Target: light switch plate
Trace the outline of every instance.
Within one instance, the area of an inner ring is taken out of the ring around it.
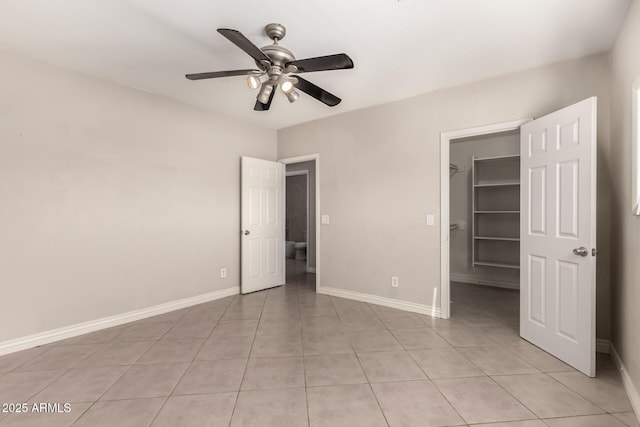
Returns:
[[[426,225],[431,226],[435,225],[434,224],[434,215],[432,214],[427,214],[426,217]]]
[[[330,219],[329,215],[322,215],[321,218],[321,224],[327,225],[330,224]]]

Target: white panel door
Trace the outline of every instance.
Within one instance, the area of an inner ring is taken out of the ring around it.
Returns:
[[[597,99],[593,97],[528,123],[521,127],[521,234],[520,275],[521,289],[520,334],[524,338],[589,376],[595,376],[595,258],[591,253],[596,247],[596,128]]]
[[[281,163],[246,157],[241,157],[241,293],[245,294],[285,284],[284,265],[284,216],[285,200],[284,196],[285,186],[284,176],[285,166]]]

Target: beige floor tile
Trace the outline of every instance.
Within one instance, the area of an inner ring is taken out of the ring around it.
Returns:
[[[342,323],[344,332],[373,331],[386,329],[386,327],[375,314],[356,315],[350,314],[340,315],[340,320]]]
[[[174,395],[183,395],[238,391],[247,365],[247,359],[221,359],[223,360],[201,361],[192,363],[185,373],[173,392]]]
[[[302,357],[284,357],[268,358],[253,358],[249,360],[242,384],[241,390],[275,389],[305,387],[303,362]]]
[[[640,423],[636,415],[633,411],[627,411],[629,412],[617,413],[612,414],[615,418],[619,420],[629,427],[640,427]]]
[[[553,372],[574,371],[573,368],[546,352],[530,344],[526,345],[520,345],[507,347],[509,350],[543,372]]]
[[[257,331],[257,335],[275,335],[280,334],[282,335],[299,334],[301,330],[301,322],[297,317],[293,318],[262,318],[259,323]]]
[[[118,367],[86,368],[72,369],[66,373],[33,398],[33,402],[92,402],[96,400],[120,378],[130,367],[128,366],[120,366]]]
[[[62,406],[62,412],[32,412],[16,414],[12,414],[0,423],[4,427],[66,427],[70,426],[90,407],[92,403],[77,403],[71,404],[69,412],[64,412],[64,406]]]
[[[540,420],[526,420],[524,421],[517,421],[496,423],[484,424],[473,424],[473,427],[547,427],[547,424]]]
[[[431,316],[423,315],[419,315],[421,321],[428,327],[433,329],[437,331],[449,329],[453,328],[456,329],[467,328],[471,328],[475,326],[462,319],[458,318],[453,318],[445,319],[435,318]]]
[[[304,388],[298,389],[274,390],[244,391],[239,393],[230,426],[235,427],[308,427],[307,402]]]
[[[306,383],[307,387],[314,386],[353,384],[358,384],[367,383],[367,379],[364,374],[357,357],[353,354],[336,354],[332,355],[317,355],[304,357],[304,364]]]
[[[449,343],[445,340],[432,329],[424,327],[417,329],[397,329],[391,331],[394,336],[406,350],[413,349],[438,348],[451,347]]]
[[[244,295],[236,295],[233,300],[229,305],[229,307],[242,306],[258,306],[262,307],[265,303],[267,292],[255,292],[250,294]]]
[[[251,336],[255,335],[258,323],[258,320],[233,320],[223,321],[221,320],[214,329],[211,336]]]
[[[48,347],[36,347],[7,355],[5,355],[0,357],[0,375],[10,371],[29,361],[33,359],[44,352],[48,350]]]
[[[338,318],[337,314],[335,310],[331,304],[327,302],[323,304],[301,304],[299,307],[299,314],[301,319],[307,319],[315,317],[333,317]]]
[[[502,345],[520,345],[528,342],[520,337],[518,328],[511,327],[506,325],[501,324],[485,327],[476,328],[495,343]]]
[[[184,339],[191,338],[198,339],[196,338],[206,339],[210,335],[217,323],[217,321],[193,319],[185,319],[183,318],[174,325],[162,338],[164,340]]]
[[[109,342],[116,338],[119,334],[123,332],[126,326],[119,326],[81,335],[54,343],[54,345],[58,345],[99,344],[104,344]]]
[[[358,315],[370,315],[374,313],[367,303],[336,297],[330,297],[331,302],[336,310],[339,314]]]
[[[86,411],[75,423],[73,427],[133,427],[148,426],[157,415],[166,399],[164,398],[152,398],[150,399],[138,399],[97,402]]]
[[[63,370],[56,371],[11,372],[0,377],[0,403],[21,403],[26,402],[66,372]]]
[[[539,372],[536,368],[503,347],[493,346],[487,346],[485,347],[469,347],[459,348],[459,351],[474,364],[489,375],[501,375],[516,374],[535,373]]]
[[[625,390],[619,374],[613,370],[599,371],[596,378],[590,378],[579,372],[567,372],[555,373],[549,374],[554,378],[575,392],[589,400],[608,412],[624,412],[633,410]]]
[[[265,306],[262,312],[261,319],[283,319],[294,320],[299,319],[299,314],[296,301],[291,305],[269,305],[265,304]]]
[[[99,349],[103,346],[99,344],[92,344],[88,345],[52,346],[44,352],[15,369],[14,372],[27,371],[52,370],[69,369],[74,367]]]
[[[149,323],[135,323],[128,327],[114,339],[114,342],[129,342],[142,341],[157,340],[161,338],[170,328],[174,326],[175,322],[153,322]]]
[[[610,415],[606,414],[601,415],[572,417],[549,419],[543,420],[551,427],[626,427],[623,423]]]
[[[394,313],[392,314],[383,312],[378,314],[378,315],[387,328],[391,330],[400,329],[418,329],[426,327],[426,326],[418,316],[414,314],[404,312]]]
[[[173,396],[169,398],[160,412],[154,421],[151,427],[220,427],[229,425],[236,400],[237,393],[223,393],[183,396]]]
[[[304,355],[327,354],[334,354],[353,353],[353,349],[348,336],[344,334],[303,334],[303,351]]]
[[[227,308],[209,308],[198,306],[196,306],[189,311],[180,321],[187,322],[192,322],[205,321],[209,322],[216,323],[221,319],[223,315]]]
[[[102,347],[97,351],[77,365],[77,367],[98,367],[111,366],[132,365],[155,344],[155,341],[140,341],[138,342],[112,342]]]
[[[454,347],[461,347],[482,346],[495,345],[496,343],[478,330],[471,328],[450,327],[448,328],[436,329],[439,335]]]
[[[262,311],[263,306],[231,305],[225,312],[223,316],[222,315],[222,320],[256,319],[260,319]]]
[[[455,312],[455,306],[454,311],[452,317],[458,317],[472,325],[479,328],[484,327],[494,327],[498,326],[502,324],[499,320],[492,316],[483,312],[475,311],[462,311],[458,313]]]
[[[196,361],[205,360],[230,359],[237,359],[248,358],[254,338],[253,336],[231,336],[227,337],[212,337],[206,341],[202,348],[195,358]]]
[[[137,399],[154,397],[169,396],[189,365],[188,363],[166,363],[164,364],[140,365],[134,366],[125,373],[101,398],[101,400]]]
[[[509,394],[487,377],[443,379],[432,381],[468,424],[534,419],[537,417]]]
[[[350,340],[353,347],[356,352],[394,351],[404,350],[400,344],[389,331],[383,330],[385,331],[375,331],[357,332],[348,334]]]
[[[344,333],[344,327],[338,316],[324,316],[320,317],[311,317],[302,319],[302,330],[303,334],[316,334],[339,333]]]
[[[398,426],[407,427],[450,426],[464,424],[464,421],[430,381],[411,381],[407,382],[380,383],[371,385],[390,427]]]
[[[136,363],[139,364],[165,363],[172,362],[191,362],[202,347],[205,341],[204,339],[182,339],[180,340],[160,340],[149,349]]]
[[[300,334],[286,335],[256,335],[251,352],[251,357],[267,357],[290,356],[302,356],[302,340]]]
[[[314,387],[307,389],[309,417],[311,427],[334,427],[338,426],[363,427],[388,426],[369,385],[340,385],[338,386]]]
[[[561,417],[598,414],[604,411],[558,382],[547,374],[526,374],[522,375],[497,376],[492,378],[541,418]]]
[[[441,349],[409,350],[409,354],[427,375],[430,379],[465,377],[482,376],[486,375],[480,369],[473,364],[456,349],[452,348],[443,348]]]
[[[618,370],[615,362],[610,354],[602,353],[596,353],[596,363],[598,371],[605,370]]]
[[[381,352],[359,353],[358,357],[367,377],[370,382],[381,382],[402,381],[426,379],[426,377],[421,369],[415,363],[406,351],[397,351],[395,352]]]

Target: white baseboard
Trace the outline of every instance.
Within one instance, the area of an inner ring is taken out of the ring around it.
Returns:
[[[609,354],[610,352],[610,342],[609,340],[601,339],[596,339],[596,352],[601,353]]]
[[[239,294],[239,286],[226,289],[157,305],[121,314],[72,325],[19,338],[6,341],[0,343],[0,356],[61,340],[139,320],[176,310],[234,295]]]
[[[315,274],[316,272],[316,268],[312,267],[307,267],[307,273]]]
[[[319,286],[317,289],[317,293],[354,300],[388,307],[411,312],[427,315],[440,318],[440,308],[406,301],[388,298],[364,293],[350,291],[329,287]]]
[[[636,417],[640,419],[640,394],[638,390],[634,384],[613,344],[610,345],[612,358],[613,358],[616,364],[621,375],[622,381],[628,397],[636,415]]]
[[[519,290],[520,288],[519,283],[513,282],[501,281],[493,280],[479,279],[467,276],[459,276],[451,274],[450,279],[451,282],[456,282],[472,284],[497,287],[503,288]]]

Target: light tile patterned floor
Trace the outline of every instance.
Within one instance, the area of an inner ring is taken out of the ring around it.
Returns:
[[[453,317],[447,321],[314,293],[314,276],[303,273],[299,264],[290,263],[292,273],[286,286],[249,295],[232,297],[33,349],[0,358],[0,403],[71,402],[72,412],[56,414],[0,414],[0,426],[169,426],[173,427],[206,426],[418,426],[477,425],[534,427],[539,426],[639,426],[611,360],[599,354],[598,378],[588,378],[518,337],[518,292],[459,284],[452,285]]]

